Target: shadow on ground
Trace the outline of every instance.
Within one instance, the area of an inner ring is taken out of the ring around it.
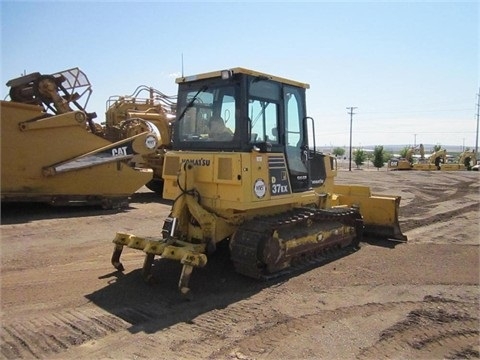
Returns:
[[[265,287],[273,285],[272,281],[263,282],[248,278],[236,273],[229,258],[228,245],[222,242],[214,254],[209,257],[209,261],[206,267],[194,269],[190,281],[191,292],[188,299],[180,294],[178,287],[178,282],[182,267],[179,262],[165,259],[159,259],[155,260],[152,271],[154,278],[153,283],[147,283],[143,280],[140,269],[122,273],[117,271],[103,275],[101,279],[110,278],[111,280],[107,286],[85,297],[101,308],[131,324],[129,331],[133,333],[141,331],[148,333],[153,333],[178,323],[184,322],[189,323],[197,316],[214,309],[223,308],[231,304],[255,294]]]
[[[1,215],[0,220],[1,224],[21,224],[39,220],[51,219],[83,217],[92,216],[108,215],[135,210],[136,204],[140,204],[157,203],[167,205],[171,205],[171,201],[162,199],[160,196],[153,192],[140,192],[132,195],[129,199],[128,206],[120,209],[104,209],[99,205],[83,205],[61,206],[52,205],[47,203],[35,202],[1,202]]]
[[[197,316],[210,311],[223,308],[242,300],[247,299],[265,288],[275,286],[319,266],[321,266],[345,256],[354,251],[350,249],[328,257],[322,261],[293,270],[289,273],[266,280],[260,280],[252,279],[236,273],[230,259],[227,242],[219,243],[216,253],[209,257],[207,267],[194,269],[190,281],[191,297],[187,299],[181,295],[177,287],[182,265],[178,262],[163,259],[155,261],[152,272],[155,280],[153,284],[148,284],[143,280],[140,268],[124,274],[116,271],[101,276],[102,279],[111,279],[108,285],[86,296],[90,301],[111,314],[122,319],[132,325],[127,329],[132,333],[142,332],[153,333],[179,323],[192,323]]]

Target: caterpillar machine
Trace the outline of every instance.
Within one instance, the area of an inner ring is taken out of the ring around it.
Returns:
[[[413,159],[413,153],[415,152],[415,148],[411,148],[407,150],[405,157],[393,158],[388,161],[388,170],[410,170],[412,169]]]
[[[431,153],[427,159],[423,158],[419,159],[417,163],[413,164],[412,169],[415,170],[427,171],[434,170],[441,170],[441,166],[446,163],[447,157],[447,152],[444,148]]]
[[[452,171],[457,170],[472,170],[472,168],[477,162],[476,154],[475,151],[467,150],[463,152],[462,152],[459,157],[457,163],[445,163],[440,165],[442,170]]]
[[[414,153],[420,153],[420,161],[423,161],[424,157],[424,148],[422,143],[417,147],[413,147],[409,148],[406,152],[405,157],[393,158],[389,160],[388,165],[388,170],[412,170],[413,166],[413,157]]]
[[[123,96],[113,95],[107,100],[105,118],[105,122],[103,126],[104,137],[111,141],[119,141],[144,132],[153,132],[157,133],[159,139],[156,152],[145,154],[137,165],[153,169],[153,178],[144,185],[148,188],[161,195],[163,191],[163,181],[162,174],[164,155],[170,149],[171,141],[172,123],[175,118],[175,97],[166,95],[160,91],[151,87],[140,85],[131,95]]]
[[[93,121],[97,114],[87,112],[85,108],[91,93],[91,86],[85,74],[78,67],[45,76],[37,72],[8,81],[10,101],[0,101],[1,119],[1,200],[5,202],[45,202],[57,205],[100,205],[105,208],[116,208],[126,206],[129,196],[152,179],[153,171],[145,167],[139,168],[133,165],[133,160],[155,152],[158,144],[158,135],[152,131],[143,131],[131,136],[110,141],[105,138],[101,126]]]
[[[316,130],[322,130],[314,120],[306,115],[306,84],[242,68],[233,69],[178,78],[177,117],[174,124],[172,150],[166,153],[163,171],[164,184],[163,197],[173,200],[171,215],[165,219],[162,232],[157,238],[145,237],[119,232],[115,237],[112,264],[119,271],[125,270],[119,258],[125,246],[146,252],[142,273],[147,280],[153,276],[151,270],[155,256],[181,262],[182,268],[178,286],[181,294],[189,294],[189,282],[193,268],[207,265],[207,259],[221,241],[229,241],[229,253],[235,269],[239,273],[253,278],[262,279],[287,273],[308,263],[318,263],[332,252],[356,248],[363,236],[387,238],[403,241],[407,240],[400,230],[398,219],[400,196],[373,195],[369,187],[353,185],[338,185],[333,182],[337,171],[335,158],[316,151]]]

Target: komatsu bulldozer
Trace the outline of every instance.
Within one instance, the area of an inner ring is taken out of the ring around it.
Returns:
[[[104,138],[101,126],[93,121],[97,114],[87,112],[85,108],[91,93],[91,86],[85,74],[78,67],[49,75],[43,75],[37,72],[10,80],[7,84],[10,88],[10,101],[0,101],[1,122],[1,201],[12,201],[45,202],[57,205],[100,205],[105,208],[118,208],[127,205],[129,196],[153,178],[152,169],[133,167],[132,159],[156,152],[159,136],[154,132],[146,130],[113,142]]]
[[[138,166],[145,166],[153,170],[153,178],[144,185],[151,190],[161,195],[163,191],[163,181],[162,174],[164,155],[171,147],[171,141],[172,123],[175,118],[175,114],[176,100],[174,96],[169,96],[154,88],[141,85],[131,95],[125,96],[111,96],[107,102],[105,117],[105,122],[103,126],[104,137],[111,141],[119,141],[146,131],[149,132],[156,132],[159,138],[157,148],[155,152],[144,155]]]
[[[155,238],[118,232],[113,241],[114,247],[111,262],[118,271],[125,270],[120,259],[124,246],[146,252],[142,273],[147,280],[153,276],[151,269],[155,256],[180,262],[182,266],[178,287],[182,294],[188,294],[190,277],[195,267],[204,267],[220,241],[228,241],[230,257],[236,272],[257,279],[261,279],[286,273],[304,264],[319,261],[338,251],[356,248],[363,236],[387,238],[402,242],[407,240],[400,230],[398,218],[399,214],[400,196],[373,195],[369,187],[356,185],[337,185],[333,182],[337,172],[336,158],[316,150],[316,138],[321,135],[321,125],[306,115],[306,95],[307,84],[243,68],[242,67],[178,78],[177,117],[174,124],[172,150],[166,153],[163,171],[164,185],[163,198],[173,200],[171,215],[165,219],[162,232]]]

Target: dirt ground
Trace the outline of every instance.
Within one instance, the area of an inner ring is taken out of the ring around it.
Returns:
[[[290,277],[260,282],[235,274],[223,248],[210,258],[206,268],[195,270],[190,283],[194,297],[191,301],[182,300],[177,293],[177,283],[180,272],[179,264],[164,260],[155,262],[154,271],[157,283],[150,287],[141,278],[142,252],[125,248],[123,258],[125,273],[116,273],[110,263],[113,246],[111,242],[117,230],[147,236],[159,236],[170,205],[143,188],[132,197],[130,207],[119,212],[88,208],[54,208],[38,204],[2,204],[1,223],[1,359],[347,359],[480,359],[479,314],[479,228],[480,172],[396,172],[367,169],[340,172],[336,183],[369,185],[375,193],[401,195],[400,224],[408,243],[376,242],[366,238],[359,251]]]

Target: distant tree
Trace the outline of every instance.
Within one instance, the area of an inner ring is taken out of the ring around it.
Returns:
[[[364,151],[361,149],[356,149],[354,153],[354,161],[358,168],[362,165],[363,165],[366,158],[367,157],[365,151]]]
[[[371,162],[372,162],[373,156],[373,154],[368,152],[366,154],[366,158],[367,164]]]
[[[333,149],[333,153],[336,157],[339,156],[341,157],[342,156],[345,154],[345,149],[340,147],[336,147]]]
[[[433,151],[436,152],[440,150],[441,150],[442,146],[439,144],[438,144],[433,147]]]
[[[385,163],[389,161],[392,157],[392,153],[388,151],[385,151],[384,149],[383,156],[383,162]]]
[[[382,167],[384,166],[384,150],[383,146],[375,146],[373,154],[373,164],[377,169],[378,170]]]
[[[400,157],[405,158],[406,158],[407,154],[410,149],[410,147],[409,146],[405,146],[400,152]]]

